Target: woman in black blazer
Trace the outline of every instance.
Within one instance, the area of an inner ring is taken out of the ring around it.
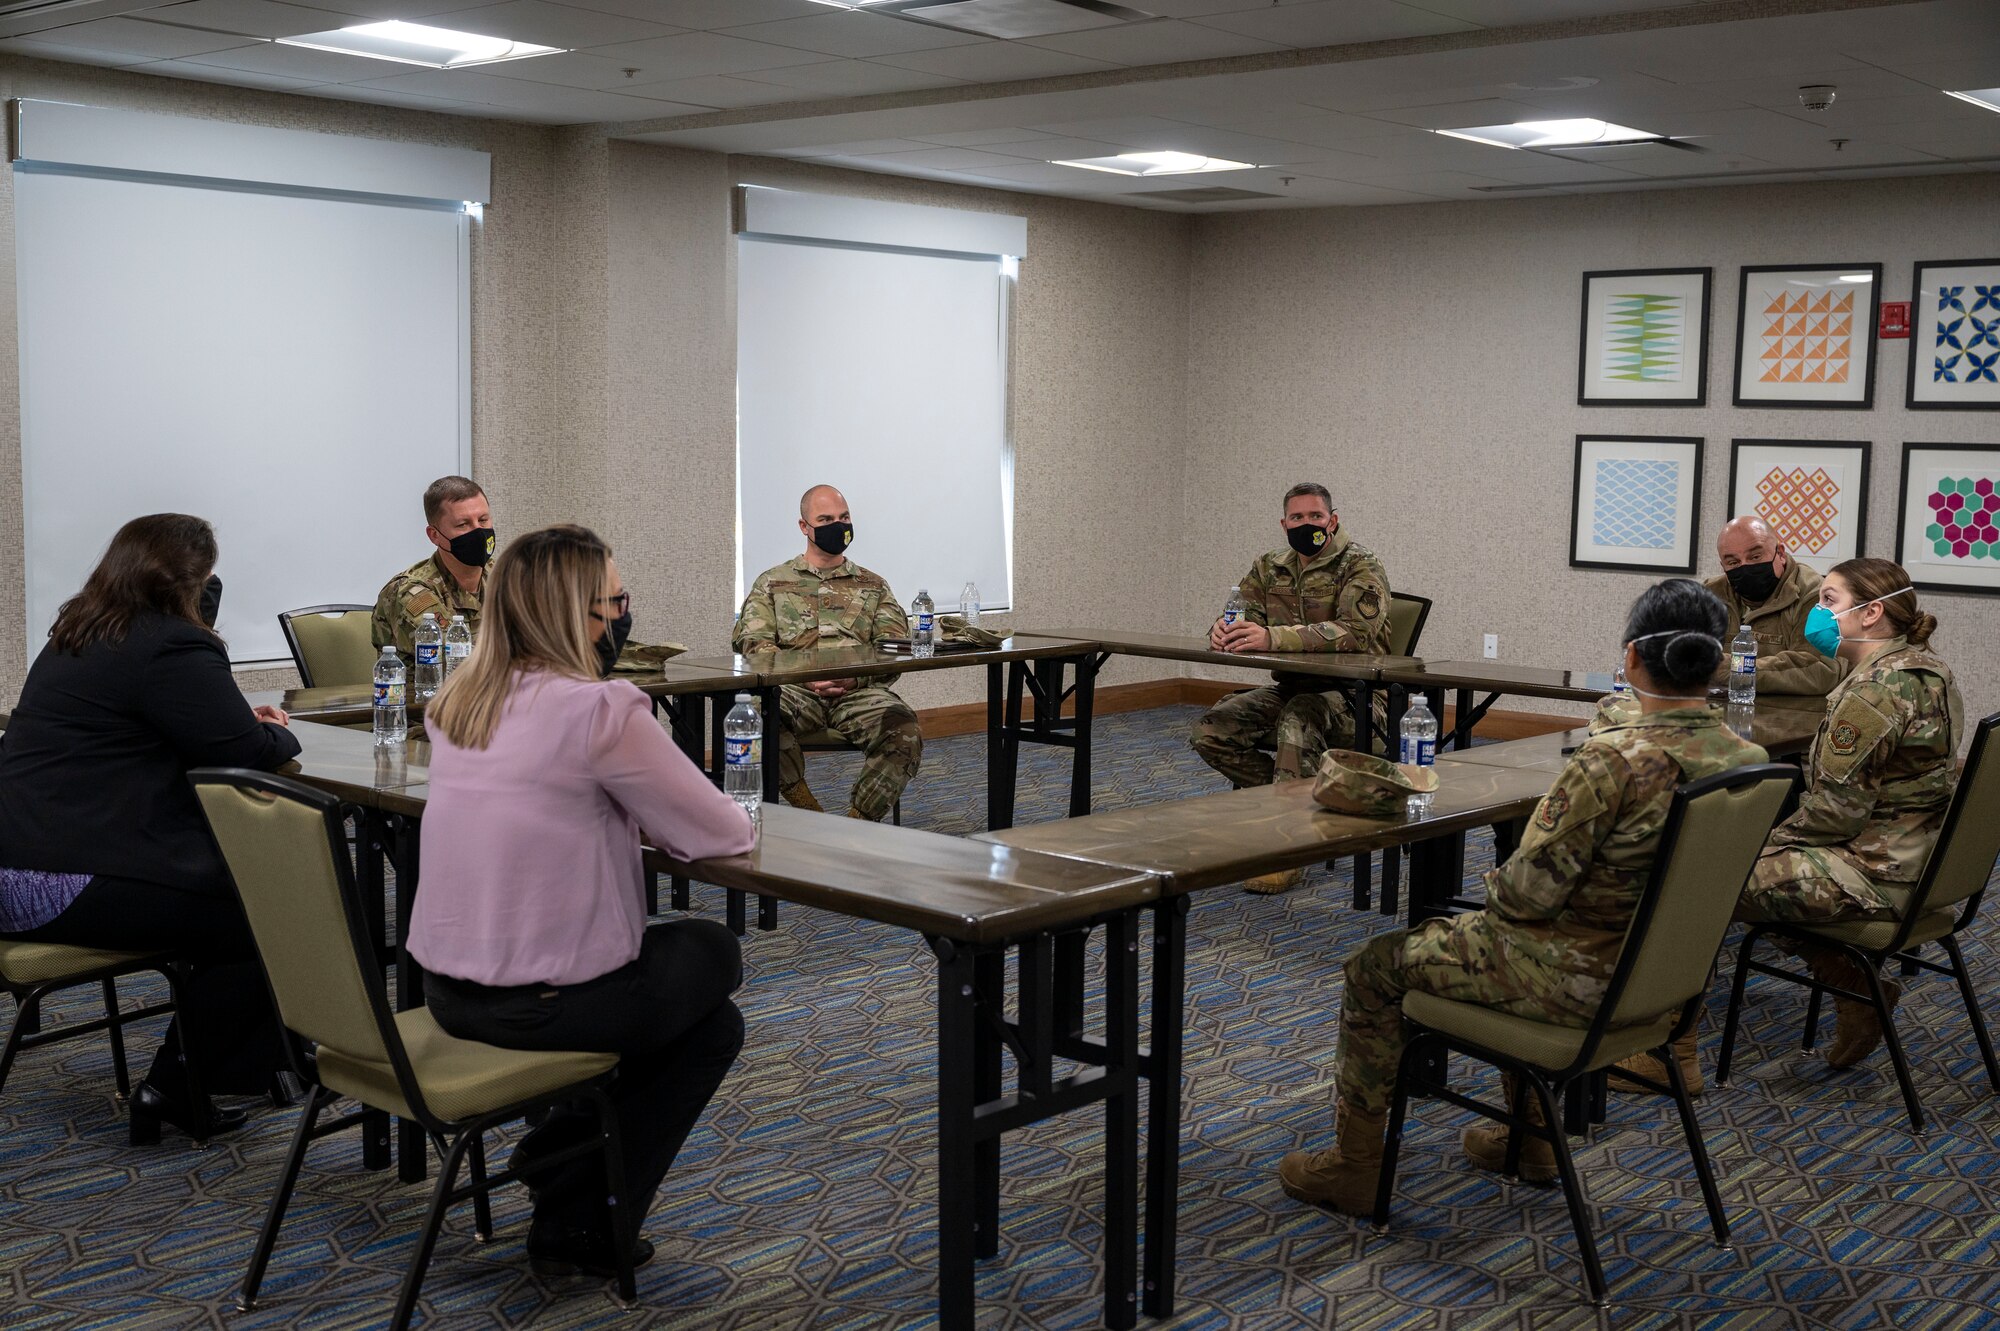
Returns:
[[[0,740],[0,937],[119,950],[173,950],[195,964],[183,998],[202,1088],[245,1096],[269,1090],[282,1061],[280,1028],[260,972],[249,927],[185,773],[203,765],[273,770],[300,752],[283,711],[250,707],[234,680],[223,643],[213,632],[217,548],[211,525],[187,514],[154,514],[124,524],[78,595],[64,604]],[[181,1065],[178,1018],[130,1106],[133,1143],[156,1142],[163,1120],[201,1138],[242,1125],[244,1112],[215,1110],[191,1090]]]

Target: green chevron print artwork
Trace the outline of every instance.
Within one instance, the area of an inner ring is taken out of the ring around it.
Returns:
[[[1686,301],[1681,295],[1641,293],[1614,293],[1607,299],[1603,356],[1603,378],[1644,383],[1676,382],[1681,378]]]

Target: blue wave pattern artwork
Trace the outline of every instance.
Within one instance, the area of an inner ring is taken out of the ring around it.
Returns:
[[[1678,461],[1637,459],[1600,459],[1595,466],[1595,502],[1592,523],[1592,539],[1598,546],[1637,549],[1670,549],[1674,546],[1681,465]]]

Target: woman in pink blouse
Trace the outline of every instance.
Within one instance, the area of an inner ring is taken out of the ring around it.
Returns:
[[[481,634],[470,660],[449,678],[426,712],[432,751],[419,889],[411,920],[410,952],[425,968],[429,1010],[451,1035],[514,1049],[611,1051],[621,1056],[613,1094],[624,1142],[623,1213],[636,1231],[677,1152],[741,1049],[744,1024],[730,996],[741,980],[736,938],[714,922],[686,920],[645,928],[642,838],[689,860],[748,852],[754,843],[749,818],[675,747],[634,685],[606,678],[630,628],[629,600],[608,546],[584,527],[556,526],[515,539],[489,574]],[[594,1136],[594,1115],[578,1105],[556,1110],[516,1147],[535,1200],[528,1252],[538,1272],[611,1275],[613,1260],[601,1165],[593,1155],[536,1171],[533,1160]],[[652,1245],[634,1238],[635,1264],[650,1258]]]

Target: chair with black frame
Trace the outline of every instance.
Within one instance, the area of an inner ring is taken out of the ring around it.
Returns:
[[[241,769],[198,769],[190,774],[242,901],[285,1028],[317,1049],[296,1070],[307,1086],[306,1101],[243,1284],[239,1309],[252,1310],[309,1143],[361,1123],[369,1109],[392,1113],[422,1125],[442,1159],[428,1212],[390,1324],[393,1331],[407,1327],[446,1209],[470,1197],[479,1240],[493,1233],[488,1193],[521,1177],[514,1168],[489,1177],[485,1170],[482,1134],[504,1122],[571,1100],[592,1104],[601,1125],[601,1137],[536,1158],[537,1168],[600,1151],[605,1161],[610,1228],[615,1242],[616,1301],[628,1308],[636,1304],[631,1237],[620,1213],[621,1146],[606,1087],[615,1073],[615,1054],[508,1050],[451,1037],[420,1007],[392,1014],[347,853],[337,800],[289,779]],[[362,1110],[321,1125],[321,1115],[342,1095],[360,1102]],[[456,1183],[461,1165],[469,1165],[469,1183]]]
[[[1891,919],[1815,925],[1758,922],[1749,924],[1739,948],[1716,1075],[1717,1084],[1727,1084],[1748,974],[1753,972],[1808,986],[1811,990],[1802,1048],[1813,1048],[1823,993],[1873,1006],[1887,1045],[1914,1134],[1925,1132],[1925,1119],[1879,972],[1891,960],[1955,979],[1992,1088],[2000,1094],[2000,1067],[1964,963],[1957,937],[1971,926],[2000,851],[2000,757],[1989,753],[2000,712],[1977,723],[1969,753],[1936,843],[1915,886],[1890,891],[1899,913]],[[1768,935],[1838,951],[1860,965],[1871,981],[1867,995],[1836,988],[1809,975],[1751,959],[1755,942]],[[1949,958],[1943,965],[1920,955],[1918,949],[1935,941]]]
[[[1416,991],[1406,994],[1401,1008],[1411,1034],[1398,1068],[1373,1219],[1378,1230],[1386,1230],[1404,1119],[1412,1093],[1427,1094],[1508,1125],[1507,1175],[1518,1176],[1525,1135],[1547,1141],[1553,1150],[1593,1304],[1605,1304],[1606,1287],[1576,1169],[1557,1108],[1557,1097],[1575,1081],[1606,1071],[1673,1098],[1718,1245],[1728,1242],[1727,1222],[1672,1042],[1693,1027],[1737,899],[1798,773],[1787,765],[1759,763],[1682,785],[1675,791],[1646,886],[1635,909],[1602,1004],[1588,1028],[1562,1026]],[[1513,1098],[1503,1110],[1441,1085],[1429,1069],[1444,1067],[1447,1053],[1461,1053],[1512,1073]],[[1655,1053],[1667,1071],[1666,1086],[1617,1068],[1618,1061],[1645,1050]],[[1528,1095],[1534,1095],[1540,1114],[1527,1114]]]
[[[1391,591],[1389,655],[1414,656],[1433,603],[1429,598]],[[1398,895],[1401,849],[1392,847],[1383,851],[1383,883],[1380,908],[1384,914],[1395,916],[1399,908]],[[1356,909],[1369,909],[1372,896],[1372,856],[1364,853],[1353,858],[1354,905]],[[1363,685],[1347,690],[1351,706],[1372,705],[1372,686]],[[1391,744],[1391,736],[1378,737],[1385,747]]]
[[[372,607],[368,605],[333,603],[281,612],[277,617],[304,687],[363,686],[371,684],[377,651],[372,640]]]
[[[0,1050],[0,1091],[4,1086],[19,1051],[106,1031],[109,1037],[118,1100],[129,1099],[131,1088],[122,1028],[133,1022],[174,1012],[185,968],[170,955],[111,951],[47,943],[0,940],[0,989],[12,997],[17,1008],[4,1045]],[[41,1002],[53,992],[90,984],[101,985],[105,1016],[43,1029],[40,1023]],[[116,986],[117,978],[153,970],[165,977],[175,1001],[128,1010],[121,1009]],[[197,1088],[190,1101],[198,1105],[207,1103]]]

